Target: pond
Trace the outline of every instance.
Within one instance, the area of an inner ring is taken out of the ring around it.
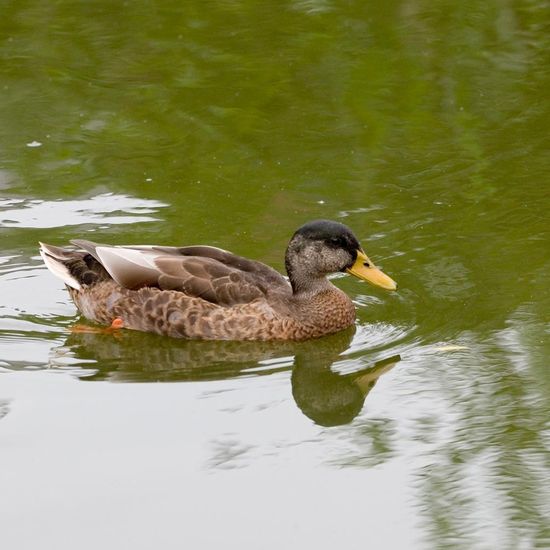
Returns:
[[[91,3],[5,2],[0,21],[0,489],[1,544],[10,549],[183,548],[550,548],[550,429],[549,300],[550,114],[549,14],[545,2],[344,2],[333,0]],[[356,326],[329,337],[298,343],[184,341],[123,330],[115,334],[77,333],[70,328],[83,323],[61,282],[49,273],[38,255],[38,240],[64,247],[74,237],[115,244],[209,244],[260,260],[284,272],[284,252],[291,234],[305,222],[322,217],[349,224],[372,259],[400,284],[397,293],[384,292],[342,274],[332,279],[357,305]]]

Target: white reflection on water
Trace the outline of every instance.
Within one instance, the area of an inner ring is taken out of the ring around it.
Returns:
[[[142,199],[120,194],[106,193],[85,199],[48,201],[42,200],[0,199],[0,227],[50,228],[94,223],[113,224],[119,224],[156,221],[158,219],[150,215],[155,213],[157,209],[169,206],[157,200]]]
[[[62,284],[48,273],[46,269],[24,264],[25,260],[19,257],[11,257],[0,269],[0,287],[2,291],[2,298],[0,302],[0,362],[13,365],[41,366],[47,364],[50,351],[56,341],[45,337],[46,334],[55,335],[63,335],[60,323],[65,319],[72,319],[75,311]]]

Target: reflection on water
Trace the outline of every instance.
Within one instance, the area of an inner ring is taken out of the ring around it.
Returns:
[[[159,201],[139,199],[129,196],[106,193],[86,199],[49,201],[34,199],[10,199],[0,200],[0,227],[43,228],[61,227],[94,223],[109,224],[123,224],[139,222],[150,222],[158,219],[149,215],[168,205]]]
[[[105,380],[120,382],[161,382],[221,380],[246,376],[262,376],[292,370],[291,382],[293,399],[304,414],[319,425],[334,426],[351,422],[360,412],[367,396],[380,376],[390,370],[401,359],[398,355],[361,367],[370,361],[364,350],[361,363],[355,362],[355,371],[342,373],[341,370],[349,370],[351,360],[342,356],[348,351],[355,331],[351,329],[321,339],[303,342],[255,342],[185,341],[127,331],[111,334],[72,333],[62,346],[52,350],[50,364],[51,368],[64,369],[86,380]]]
[[[393,368],[401,357],[395,356],[378,362],[371,367],[354,373],[343,375],[331,370],[332,363],[329,357],[325,357],[306,355],[305,357],[297,354],[292,375],[292,392],[296,403],[303,413],[316,423],[323,426],[335,426],[349,423],[361,412],[366,398],[380,376]]]

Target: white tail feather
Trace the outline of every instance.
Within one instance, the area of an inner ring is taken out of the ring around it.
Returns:
[[[71,275],[69,271],[62,263],[48,255],[43,249],[40,249],[40,254],[46,266],[53,274],[59,278],[66,284],[76,290],[80,290],[81,286],[77,280]]]

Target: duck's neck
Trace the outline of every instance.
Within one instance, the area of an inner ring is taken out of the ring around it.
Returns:
[[[314,278],[307,274],[297,273],[299,274],[294,273],[292,277],[289,273],[289,277],[292,287],[294,296],[298,298],[309,299],[319,294],[329,291],[334,291],[338,289],[324,276]]]
[[[334,287],[326,278],[326,274],[319,272],[317,259],[315,251],[310,247],[299,237],[294,237],[289,244],[285,256],[285,267],[295,296],[302,295],[314,295]]]

